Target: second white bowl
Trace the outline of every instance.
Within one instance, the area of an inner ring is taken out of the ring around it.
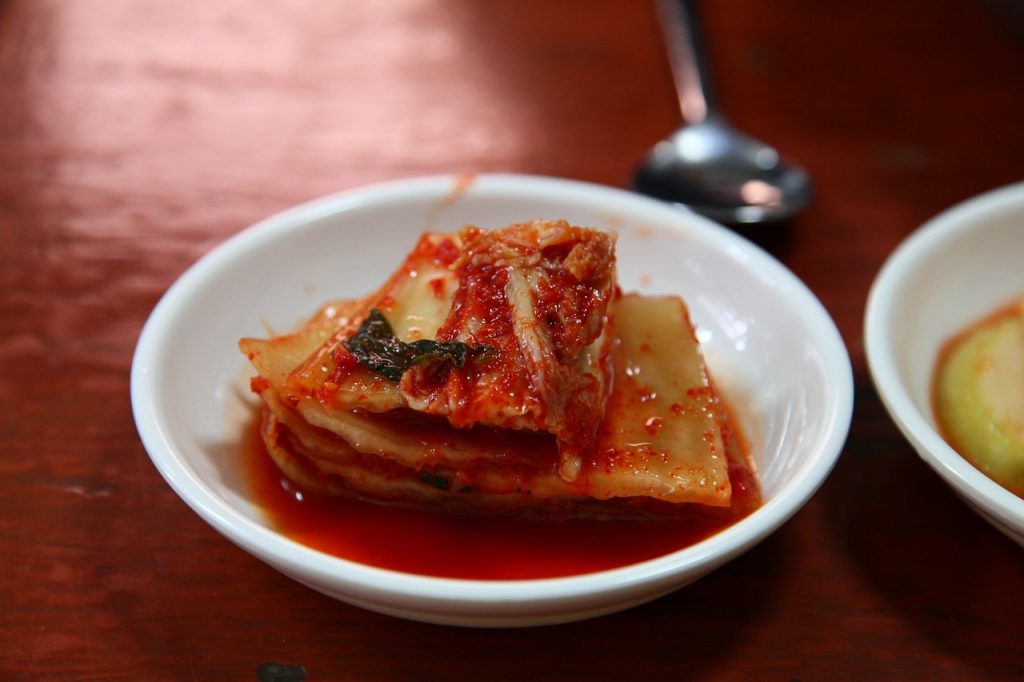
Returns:
[[[889,414],[919,454],[964,500],[1002,532],[1024,546],[1024,500],[995,483],[955,452],[939,435],[931,403],[932,376],[941,346],[956,333],[1024,293],[1024,182],[981,195],[943,213],[921,227],[893,252],[880,271],[870,291],[865,318],[865,347],[872,377]]]

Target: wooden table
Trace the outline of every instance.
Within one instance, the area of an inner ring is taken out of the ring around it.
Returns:
[[[434,173],[500,171],[553,175],[623,187],[645,149],[680,122],[653,8],[641,0],[345,0],[198,0],[164,3],[123,0],[0,0],[0,648],[0,678],[9,679],[254,680],[261,662],[304,665],[309,680],[582,678],[835,680],[1020,678],[1024,673],[1024,552],[979,519],[917,458],[885,414],[868,377],[861,339],[866,290],[886,255],[919,224],[948,206],[1024,175],[1024,38],[1018,5],[970,0],[828,3],[811,0],[718,0],[705,9],[723,106],[737,125],[771,141],[811,169],[818,200],[787,229],[762,241],[820,297],[839,325],[853,359],[857,401],[849,442],[831,478],[797,516],[759,547],[695,584],[643,607],[586,622],[538,629],[479,631],[405,622],[338,603],[289,580],[227,542],[190,511],[161,479],[138,441],[129,407],[128,370],[139,329],[162,292],[197,257],[257,219],[314,196],[387,179]]]

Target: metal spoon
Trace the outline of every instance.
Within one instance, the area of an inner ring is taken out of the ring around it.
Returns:
[[[733,128],[719,111],[711,85],[710,71],[697,26],[695,0],[660,0],[659,7],[673,74],[685,125],[653,148],[633,178],[634,189],[642,193],[681,204],[718,222],[733,224],[769,222],[789,218],[804,208],[810,201],[812,193],[809,177],[803,169],[784,161],[774,148]]]

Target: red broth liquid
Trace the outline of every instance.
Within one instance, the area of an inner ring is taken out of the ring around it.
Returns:
[[[243,452],[245,473],[257,504],[262,507],[273,527],[291,539],[328,554],[372,566],[428,576],[486,580],[532,579],[577,575],[625,566],[685,548],[730,526],[758,506],[760,497],[756,482],[747,471],[730,471],[734,508],[742,512],[693,506],[693,513],[686,518],[652,521],[535,521],[512,518],[471,518],[342,498],[318,498],[305,495],[279,470],[267,454],[259,435],[258,418],[246,430]],[[731,434],[742,447],[746,441],[736,433]]]

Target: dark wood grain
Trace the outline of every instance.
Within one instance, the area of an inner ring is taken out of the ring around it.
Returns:
[[[544,629],[475,631],[399,621],[332,601],[285,578],[225,541],[187,508],[158,476],[137,438],[129,407],[128,374],[137,333],[161,293],[196,257],[261,217],[308,198],[389,178],[463,171],[508,171],[564,176],[623,187],[644,150],[679,122],[653,9],[643,1],[303,0],[191,0],[187,2],[0,0],[0,558],[0,676],[5,679],[246,680],[263,661],[305,665],[310,680],[584,678],[707,679],[1008,679],[1024,675],[1024,552],[973,515],[920,461],[891,424],[869,382],[861,342],[862,309],[871,279],[890,250],[922,221],[959,200],[1024,177],[1024,42],[1013,3],[942,0],[840,2],[719,0],[704,11],[723,105],[737,123],[808,165],[817,183],[818,200],[787,229],[760,239],[815,291],[834,316],[853,357],[858,401],[848,444],[834,473],[810,503],[765,543],[703,580],[654,603],[600,619]]]

